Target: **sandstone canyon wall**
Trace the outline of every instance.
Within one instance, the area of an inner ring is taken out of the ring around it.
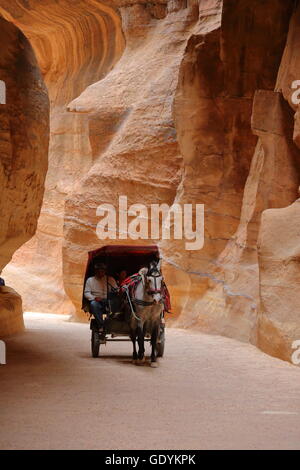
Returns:
[[[266,146],[267,159],[271,149],[274,155],[269,165],[269,174],[265,173],[270,181],[272,193],[269,209],[263,212],[261,220],[258,243],[259,279],[260,305],[258,319],[258,346],[267,353],[287,360],[291,358],[293,341],[299,341],[300,333],[299,289],[300,285],[299,272],[299,192],[296,199],[293,195],[299,182],[300,159],[299,118],[299,107],[292,98],[295,90],[290,86],[299,79],[300,63],[300,7],[298,1],[291,20],[287,42],[279,70],[275,92],[269,99],[270,104],[264,120],[268,117],[269,124],[265,123],[266,142],[269,142],[269,150]]]
[[[3,99],[0,105],[0,256],[0,270],[9,262],[14,252],[35,233],[42,202],[48,158],[49,112],[49,104],[47,92],[31,45],[19,29],[0,17],[0,39],[2,46],[0,57],[0,78],[5,85]],[[21,299],[13,290],[6,287],[0,287],[0,329],[1,335],[13,333],[23,327]]]
[[[49,164],[44,201],[36,235],[20,249],[4,272],[8,280],[22,295],[27,310],[76,313],[81,320],[80,306],[82,283],[87,251],[108,243],[156,243],[158,240],[99,240],[96,235],[97,207],[104,203],[118,205],[118,195],[126,195],[129,203],[205,204],[205,245],[201,251],[187,251],[182,240],[159,241],[167,280],[173,299],[174,316],[170,320],[173,325],[195,328],[251,342],[270,354],[290,361],[293,341],[300,339],[299,284],[298,224],[299,146],[299,107],[291,102],[292,82],[300,79],[300,5],[296,0],[160,0],[154,3],[122,0],[114,2],[55,0],[22,2],[0,0],[0,14],[21,29],[33,47],[50,96],[51,110],[51,126]],[[40,292],[33,301],[31,291]]]
[[[92,162],[92,157],[87,128],[86,120],[67,113],[67,104],[91,83],[95,82],[105,75],[119,58],[123,50],[124,43],[119,16],[115,9],[100,2],[94,1],[53,0],[48,2],[32,1],[27,6],[21,2],[0,2],[0,13],[19,27],[29,39],[35,51],[50,96],[50,132],[49,165],[45,186],[45,195],[36,235],[15,254],[13,261],[3,272],[6,281],[22,295],[24,310],[57,313],[73,313],[74,307],[64,291],[62,271],[62,252],[64,205],[67,194],[76,188],[76,184],[88,170]]]
[[[94,230],[97,224],[96,209],[100,203],[113,203],[116,207],[119,194],[127,194],[130,203],[205,203],[205,246],[200,252],[186,252],[182,241],[164,241],[160,243],[167,280],[172,291],[176,326],[192,327],[252,342],[264,349],[262,312],[260,306],[260,278],[257,249],[257,239],[262,211],[271,207],[285,207],[296,199],[299,180],[297,163],[299,152],[293,141],[293,110],[286,102],[276,83],[284,49],[288,49],[287,37],[297,11],[295,2],[211,1],[179,7],[169,3],[164,18],[152,18],[146,6],[136,5],[122,9],[126,48],[121,60],[107,77],[89,88],[69,106],[70,111],[89,114],[89,131],[95,162],[75,193],[69,195],[65,210],[64,275],[67,292],[79,311],[80,305],[80,285],[83,276],[87,242],[92,249],[100,245]],[[282,349],[270,353],[290,359],[292,341],[298,333],[296,329],[285,341],[290,345],[286,355]],[[141,14],[143,28],[136,25]],[[160,186],[168,184],[166,195]],[[164,57],[168,50],[168,62],[160,60]],[[165,170],[172,170],[173,179]]]

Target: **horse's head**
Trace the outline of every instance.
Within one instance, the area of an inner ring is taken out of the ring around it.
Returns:
[[[163,277],[161,271],[160,272],[161,261],[157,262],[159,263],[154,262],[150,263],[149,268],[143,268],[138,272],[142,277],[145,291],[147,295],[153,298],[154,303],[159,303],[162,301],[163,291]]]

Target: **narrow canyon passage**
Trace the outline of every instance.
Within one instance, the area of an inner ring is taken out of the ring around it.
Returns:
[[[94,359],[90,357],[88,325],[66,321],[62,316],[44,316],[37,314],[25,314],[27,330],[24,334],[7,341],[8,360],[6,365],[0,367],[0,401],[1,413],[0,448],[5,449],[195,449],[300,449],[300,405],[299,388],[300,370],[290,364],[268,356],[252,346],[229,339],[176,329],[167,329],[166,354],[158,369],[152,369],[147,365],[140,367],[132,365],[130,360],[131,348],[130,343],[110,343],[102,349],[101,357]]]
[[[300,350],[300,0],[47,0],[0,0],[0,245],[0,356],[6,342],[8,363],[0,366],[0,449],[300,449],[299,369],[293,355]],[[138,336],[140,343],[145,333],[162,347],[165,318],[168,326],[166,352],[157,369],[132,365],[130,342],[114,342],[101,347],[100,358],[91,358],[89,328],[86,311],[94,315],[94,357],[103,314],[112,315],[104,326],[106,334]]]

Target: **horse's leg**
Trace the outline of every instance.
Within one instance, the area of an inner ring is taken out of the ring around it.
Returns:
[[[152,348],[151,355],[151,367],[157,367],[158,363],[157,362],[157,344],[159,328],[159,324],[157,323],[153,325],[153,326],[151,334],[151,344]]]
[[[131,329],[130,334],[130,338],[133,344],[133,354],[132,359],[134,363],[135,363],[138,358],[138,356],[136,348],[136,330]]]
[[[144,353],[145,352],[144,345],[144,336],[143,327],[140,323],[137,328],[137,336],[139,349],[138,352],[138,363],[142,364],[145,360]]]

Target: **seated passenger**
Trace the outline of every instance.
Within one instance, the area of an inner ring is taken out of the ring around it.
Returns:
[[[105,263],[98,263],[94,265],[95,272],[95,276],[91,277],[87,279],[84,291],[84,296],[89,302],[89,309],[90,313],[94,316],[97,322],[99,329],[103,329],[104,323],[103,316],[106,312],[107,300],[107,296],[110,291],[114,288],[118,288],[117,284],[114,278],[105,274],[107,269]]]
[[[121,285],[124,280],[128,277],[127,271],[125,269],[121,269],[123,270],[119,271],[118,276],[118,280],[117,282],[119,286]]]

